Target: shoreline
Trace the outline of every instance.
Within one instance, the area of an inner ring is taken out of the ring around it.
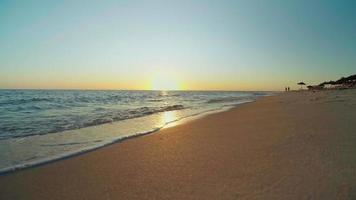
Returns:
[[[169,122],[165,124],[161,127],[157,127],[156,129],[146,131],[122,137],[118,137],[114,139],[110,142],[102,144],[81,150],[73,152],[62,154],[63,155],[54,156],[54,158],[50,158],[24,164],[19,164],[12,167],[0,169],[0,176],[2,176],[20,171],[42,166],[56,162],[57,162],[86,154],[99,149],[104,148],[107,146],[112,145],[119,143],[142,136],[155,133],[165,128],[169,128],[193,121],[198,119],[206,117],[206,116],[228,111],[229,110],[233,109],[245,104],[251,103],[257,100],[266,96],[261,97],[258,97],[256,100],[239,103],[232,106],[223,106],[219,108],[208,110],[202,112],[187,116],[179,118],[173,121]],[[102,124],[97,126],[108,125],[106,124]],[[84,127],[87,128],[93,128],[91,127]],[[267,95],[268,97],[272,95]]]
[[[244,104],[227,111],[209,115],[192,121],[129,140],[105,146],[89,153],[40,166],[29,168],[0,176],[0,199],[96,199],[100,198],[115,199],[119,198],[126,199],[234,199],[238,198],[249,199],[303,199],[307,198],[318,199],[344,199],[356,197],[356,160],[354,156],[356,152],[355,124],[351,122],[355,119],[356,97],[355,90],[341,91],[283,93],[279,95],[260,98],[255,102]]]

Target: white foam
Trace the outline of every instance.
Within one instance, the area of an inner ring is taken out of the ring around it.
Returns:
[[[250,99],[232,104],[208,107],[201,109],[190,109],[162,112],[143,117],[131,119],[74,130],[44,135],[38,135],[21,138],[14,138],[0,141],[0,158],[2,158],[0,165],[0,174],[14,171],[63,159],[77,155],[100,148],[107,145],[122,141],[126,139],[132,138],[152,133],[164,128],[170,127],[214,113],[225,111],[238,105],[254,101]]]

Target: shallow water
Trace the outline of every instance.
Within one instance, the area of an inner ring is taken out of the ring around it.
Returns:
[[[125,138],[156,131],[170,123],[209,112],[221,111],[242,103],[254,101],[257,97],[271,94],[264,92],[215,92],[191,91],[83,91],[73,90],[69,91],[61,90],[0,90],[0,171],[6,171],[24,167],[71,155],[108,144]]]

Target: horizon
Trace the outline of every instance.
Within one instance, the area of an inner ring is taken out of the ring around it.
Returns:
[[[217,3],[213,1],[133,1],[127,2],[65,1],[53,3],[34,1],[23,2],[0,2],[0,22],[2,26],[0,33],[0,89],[79,90],[157,90],[208,91],[280,91],[287,87],[298,90],[297,82],[304,81],[308,86],[354,74],[356,63],[356,14],[354,10],[356,2],[350,1],[307,1],[287,2],[276,0],[266,2],[254,1],[222,1]]]
[[[200,90],[180,89],[161,90],[145,89],[85,89],[75,88],[71,89],[51,88],[44,89],[42,88],[15,88],[13,89],[9,88],[0,88],[0,90],[32,90],[37,91],[35,90],[42,91],[47,91],[45,90],[52,91],[144,91],[163,92],[280,92],[280,90],[210,90],[208,89],[204,90]]]

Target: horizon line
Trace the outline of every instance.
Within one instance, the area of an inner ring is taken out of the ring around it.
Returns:
[[[206,90],[202,89],[185,89],[179,90],[181,89],[173,90],[161,90],[141,89],[93,89],[85,88],[87,89],[73,88],[69,89],[59,88],[0,88],[0,90],[48,90],[67,91],[179,91],[205,91],[210,92],[208,91],[215,92],[213,91],[230,92],[273,92],[277,92],[282,90],[228,90],[210,89]]]

